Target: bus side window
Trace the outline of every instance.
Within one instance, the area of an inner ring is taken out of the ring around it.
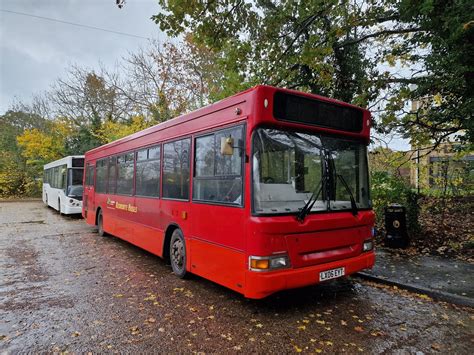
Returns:
[[[190,158],[189,160],[190,146],[190,138],[164,144],[163,147],[163,177],[162,181],[163,187],[163,197],[166,198],[189,200]]]
[[[220,130],[208,135],[195,138],[195,167],[193,183],[193,200],[213,203],[222,203],[241,206],[243,201],[242,196],[242,190],[243,182],[242,178],[243,150],[243,126],[239,126]],[[222,153],[220,147],[222,141],[227,139],[233,145],[228,151],[226,155]]]

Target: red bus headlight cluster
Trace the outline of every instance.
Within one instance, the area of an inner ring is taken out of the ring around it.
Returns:
[[[280,255],[276,256],[264,256],[266,257],[258,256],[249,256],[249,266],[250,270],[255,271],[267,271],[284,268],[288,268],[290,265],[289,259],[287,255]]]

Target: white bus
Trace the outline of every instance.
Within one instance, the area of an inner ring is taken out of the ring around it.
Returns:
[[[79,156],[69,156],[44,165],[43,194],[43,201],[46,205],[55,209],[61,214],[78,214],[82,212],[83,183],[84,155]]]

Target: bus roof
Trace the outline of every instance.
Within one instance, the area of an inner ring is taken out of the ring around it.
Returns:
[[[166,121],[119,139],[101,146],[92,149],[87,152],[88,155],[106,149],[114,147],[141,137],[161,131],[165,129],[179,125],[207,115],[244,102],[247,101],[251,101],[252,97],[260,90],[267,90],[285,92],[320,100],[323,101],[368,112],[367,110],[360,107],[337,100],[321,96],[314,94],[306,93],[294,90],[281,88],[265,85],[258,85],[201,108]]]
[[[48,163],[44,165],[44,169],[46,169],[62,165],[67,164],[70,162],[72,162],[72,159],[84,159],[85,156],[83,155],[73,155],[71,156],[67,156],[52,162]]]

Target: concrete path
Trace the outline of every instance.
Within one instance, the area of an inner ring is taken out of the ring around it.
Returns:
[[[376,252],[377,257],[375,267],[371,270],[367,270],[358,274],[362,277],[376,281],[398,286],[416,292],[426,294],[435,299],[446,301],[460,305],[474,307],[474,265],[469,263],[451,259],[433,256],[407,256],[399,253],[395,250],[385,249],[378,249]]]

